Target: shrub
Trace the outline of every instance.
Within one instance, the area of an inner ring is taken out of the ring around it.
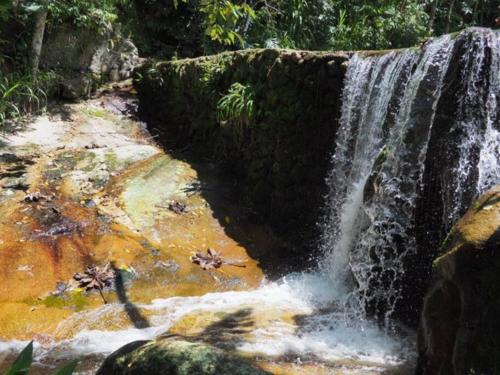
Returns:
[[[57,75],[53,72],[40,72],[37,76],[36,82],[31,75],[17,73],[3,74],[0,71],[0,125],[4,125],[7,120],[15,120],[26,114],[37,114],[45,110],[47,103],[47,99],[54,89],[57,81]]]
[[[230,129],[237,142],[241,142],[244,134],[244,130],[251,124],[254,114],[254,98],[255,96],[253,87],[250,85],[244,85],[238,82],[234,82],[229,88],[228,93],[221,98],[217,104],[217,119],[220,126]]]

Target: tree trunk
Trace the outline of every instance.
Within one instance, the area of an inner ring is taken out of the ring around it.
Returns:
[[[447,21],[445,31],[446,35],[447,34],[450,32],[451,20],[455,3],[456,0],[451,0],[450,3],[447,17]]]
[[[432,33],[434,25],[436,14],[438,4],[439,0],[434,0],[432,6],[430,13],[429,22],[428,27],[429,33]]]
[[[47,10],[42,9],[35,13],[35,23],[32,41],[31,50],[31,71],[34,79],[36,82],[36,77],[38,72],[40,59],[42,48],[46,22],[47,14]]]

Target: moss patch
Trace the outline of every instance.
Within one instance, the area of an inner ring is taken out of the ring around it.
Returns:
[[[205,375],[264,375],[269,373],[259,369],[242,360],[237,359],[226,354],[220,350],[205,344],[182,341],[157,340],[148,343],[138,342],[129,344],[111,355],[105,362],[97,374],[103,374],[110,375],[114,374],[145,375],[167,374],[186,375],[196,374]]]

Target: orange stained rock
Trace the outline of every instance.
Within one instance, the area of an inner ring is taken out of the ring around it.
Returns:
[[[89,151],[79,144],[106,144],[97,131],[104,128],[109,133],[116,128],[117,136],[108,142],[124,142],[108,149],[120,158],[120,147],[128,148],[140,145],[142,152],[146,142],[143,132],[136,129],[133,122],[123,123],[124,128],[120,128],[120,119],[93,118],[81,111],[74,117],[79,120],[60,128],[69,132],[60,136],[70,141],[73,146],[63,147],[56,142],[53,149],[38,152],[25,156],[33,162],[26,168],[26,180],[29,186],[28,193],[38,192],[53,198],[49,201],[23,202],[25,192],[15,190],[11,196],[0,200],[0,340],[19,339],[54,335],[58,339],[68,338],[84,329],[99,328],[97,321],[74,323],[73,316],[103,306],[99,293],[83,293],[77,290],[53,296],[58,282],[68,283],[74,274],[82,271],[90,264],[103,265],[111,261],[127,275],[126,296],[132,304],[148,303],[157,298],[201,295],[206,293],[234,289],[248,289],[258,286],[264,277],[258,262],[250,257],[244,245],[238,242],[226,228],[228,223],[216,215],[202,192],[183,193],[184,189],[198,180],[197,171],[189,164],[166,155],[153,146],[146,150],[143,160],[117,163],[111,158],[108,162],[125,166],[120,170],[114,169],[107,184],[95,194],[88,194],[84,188],[95,182],[92,173],[109,168],[106,164],[78,163],[88,157]],[[225,259],[245,261],[246,268],[224,266],[219,270],[207,272],[192,264],[189,258],[192,251],[204,251],[209,247],[215,248]],[[180,200],[188,206],[188,212],[180,215],[168,210],[168,203],[171,199]],[[114,330],[129,327],[131,323],[124,314],[111,326],[103,328]],[[237,237],[251,237],[256,232],[252,226],[241,223]],[[272,247],[265,235],[256,234],[255,244]],[[115,291],[105,291],[105,297],[110,303],[117,302]],[[78,185],[80,180],[67,177],[80,172],[85,186]],[[233,217],[234,210],[222,216],[231,216],[231,225],[239,221]],[[135,153],[129,151],[125,153],[129,157]],[[77,170],[83,164],[86,170]],[[87,205],[90,200],[96,204]]]

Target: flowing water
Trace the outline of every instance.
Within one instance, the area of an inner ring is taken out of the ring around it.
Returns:
[[[479,38],[470,37],[464,46],[465,50],[460,62],[466,67],[462,73],[461,78],[465,84],[464,94],[459,102],[455,119],[451,127],[450,132],[460,133],[459,150],[459,161],[454,171],[453,190],[454,200],[447,217],[450,222],[456,221],[468,202],[463,195],[470,191],[469,186],[474,184],[474,168],[478,168],[478,173],[476,193],[480,193],[497,183],[500,170],[500,149],[498,128],[500,80],[499,68],[500,60],[500,41],[498,32],[490,32]],[[474,159],[479,154],[479,167]],[[490,66],[489,75],[485,72],[486,66]]]
[[[414,249],[413,239],[408,234],[412,224],[412,215],[421,174],[421,169],[433,119],[433,115],[447,69],[453,45],[448,35],[431,43],[423,53],[408,51],[386,55],[382,57],[354,59],[348,75],[341,122],[341,132],[332,164],[333,168],[329,181],[331,192],[328,204],[331,210],[326,226],[324,244],[327,256],[322,267],[327,271],[331,268],[335,283],[346,287],[351,295],[346,300],[361,318],[367,315],[366,306],[374,305],[375,309],[384,308],[384,322],[387,327],[393,309],[400,295],[400,275],[404,272],[402,258]],[[414,104],[424,85],[427,97],[417,110],[429,115],[415,114]],[[349,91],[350,81],[359,86],[358,94]],[[390,102],[396,92],[402,94],[389,109]],[[373,190],[369,198],[364,193],[368,183]],[[352,150],[345,151],[345,144],[351,144]],[[360,115],[352,112],[354,106]],[[337,232],[329,227],[339,227]],[[386,66],[387,58],[392,62]]]
[[[444,96],[453,96],[448,89],[447,76],[459,66],[460,96],[445,133],[443,148],[456,156],[446,172],[449,176],[442,191],[443,216],[439,225],[449,228],[476,196],[500,181],[500,104],[498,100],[500,89],[500,32],[482,29],[472,29],[458,36],[445,36],[428,42],[420,48],[375,55],[354,54],[350,61],[345,81],[342,110],[331,170],[326,181],[330,190],[325,202],[325,218],[321,224],[323,257],[314,271],[290,275],[277,282],[263,282],[259,288],[247,291],[217,291],[198,296],[162,298],[136,305],[151,325],[147,328],[140,329],[119,326],[124,317],[121,305],[114,303],[95,309],[74,313],[57,325],[56,334],[77,329],[75,335],[54,343],[38,344],[36,352],[41,363],[60,358],[81,357],[89,359],[81,371],[91,373],[105,355],[131,341],[155,338],[167,332],[198,337],[209,334],[217,345],[228,347],[255,359],[265,367],[271,362],[283,364],[277,373],[333,373],[373,374],[388,371],[413,360],[415,335],[394,323],[394,316],[401,300],[406,263],[416,252],[415,227],[417,201],[425,189],[425,176],[429,158],[428,152],[433,134],[444,131],[435,127]],[[241,326],[241,331],[216,332],[211,327],[215,322],[229,316]],[[0,342],[0,353],[22,346],[21,342]],[[104,322],[118,328],[111,330],[87,322]]]

